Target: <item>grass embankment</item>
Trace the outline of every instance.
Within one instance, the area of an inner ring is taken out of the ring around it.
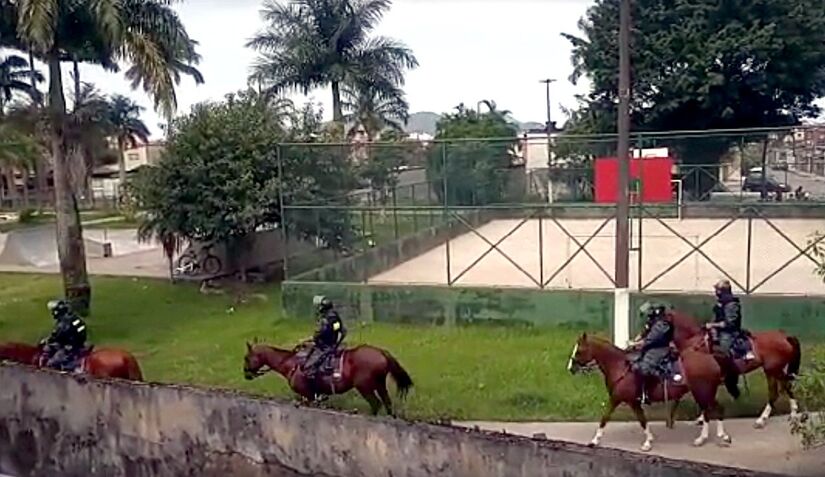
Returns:
[[[550,420],[594,420],[599,417],[605,397],[601,376],[570,376],[565,369],[578,330],[482,327],[438,328],[380,324],[349,324],[349,343],[370,343],[390,350],[410,372],[417,385],[408,402],[400,408],[406,417],[425,419]],[[280,293],[276,286],[248,292],[245,303],[236,304],[231,296],[203,296],[193,287],[148,280],[100,278],[94,280],[94,315],[89,321],[93,343],[121,347],[135,353],[150,381],[239,389],[251,393],[286,397],[290,395],[283,379],[272,374],[250,383],[242,377],[242,360],[246,341],[257,337],[267,342],[286,347],[311,334],[313,322],[284,320],[281,316]],[[0,274],[0,340],[35,341],[48,333],[51,323],[44,304],[60,293],[59,278],[48,276]],[[751,394],[729,408],[729,415],[757,414],[764,404],[765,386],[761,376],[750,377]],[[366,406],[355,393],[330,401],[333,407],[366,411]],[[616,418],[630,418],[629,413],[619,413]],[[807,355],[813,348],[806,345]]]

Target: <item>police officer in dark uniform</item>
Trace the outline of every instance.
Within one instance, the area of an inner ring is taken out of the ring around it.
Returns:
[[[338,347],[346,336],[346,329],[332,302],[328,298],[321,296],[315,296],[314,301],[319,316],[318,327],[312,339],[314,345],[307,358],[303,368],[304,375],[311,381],[315,380],[320,367],[327,357],[335,353]]]
[[[670,353],[670,346],[674,336],[674,327],[667,317],[666,306],[659,304],[644,303],[640,309],[641,314],[647,319],[643,331],[635,342],[631,343],[631,347],[638,348],[641,353],[631,366],[636,376],[637,398],[641,404],[649,404],[649,387],[656,379],[661,377],[658,371],[661,365]],[[673,380],[680,381],[682,376],[676,375]]]
[[[734,347],[737,341],[745,339],[742,329],[742,320],[740,299],[733,295],[730,282],[726,280],[721,280],[714,285],[714,289],[717,301],[713,308],[713,321],[705,325],[714,332],[718,352],[725,357],[734,358]],[[746,351],[745,360],[753,359],[755,355],[750,351]]]
[[[48,303],[48,308],[55,322],[55,326],[51,334],[44,342],[44,354],[47,359],[46,363],[47,367],[65,371],[74,371],[76,360],[85,348],[87,338],[86,323],[72,311],[68,303],[63,300],[56,300]]]

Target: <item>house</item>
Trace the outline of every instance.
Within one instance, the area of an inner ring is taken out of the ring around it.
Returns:
[[[98,167],[94,170],[91,183],[92,193],[95,199],[116,199],[119,194],[120,185],[119,174],[119,164],[115,163]],[[161,159],[165,146],[163,142],[159,141],[151,141],[124,151],[124,162],[127,175],[134,172],[144,166],[157,164]]]

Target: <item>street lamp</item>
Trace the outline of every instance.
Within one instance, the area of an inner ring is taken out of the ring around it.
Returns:
[[[550,85],[558,80],[549,78],[547,79],[540,80],[540,83],[546,84],[546,98],[547,118],[546,127],[548,135],[552,132],[551,111]]]

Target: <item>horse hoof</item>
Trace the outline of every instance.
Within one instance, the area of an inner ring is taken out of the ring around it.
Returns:
[[[694,440],[693,444],[695,447],[699,447],[703,446],[706,442],[707,439],[701,437]]]
[[[753,427],[756,429],[762,429],[764,428],[766,424],[765,421],[761,420],[757,420],[754,424]]]
[[[666,428],[670,430],[674,429],[675,427],[675,422],[671,421],[670,421],[666,423]]]
[[[600,444],[596,441],[592,441],[588,443],[587,446],[591,448],[597,447]]]
[[[728,435],[723,435],[725,436],[721,436],[717,442],[718,447],[730,447],[732,443],[732,438]]]
[[[641,451],[646,452],[648,452],[652,450],[652,445],[650,442],[646,442],[640,447]]]
[[[704,421],[701,417],[695,421],[694,424],[697,426],[702,426],[704,425]]]

